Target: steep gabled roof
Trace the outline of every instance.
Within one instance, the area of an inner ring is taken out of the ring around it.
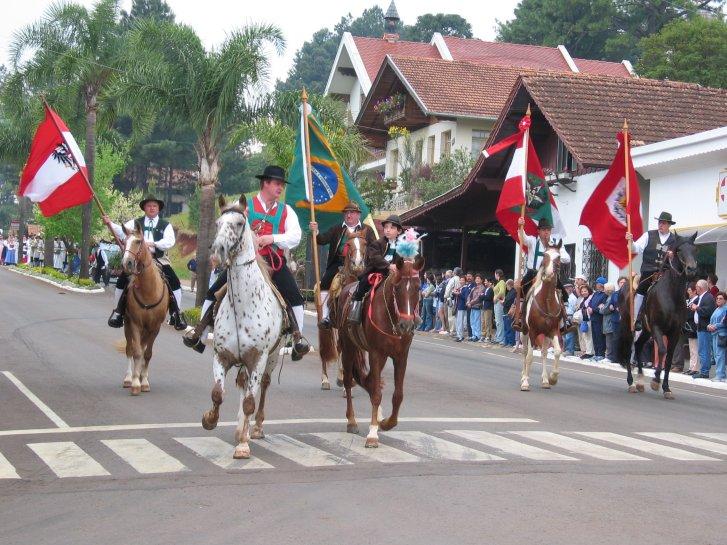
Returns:
[[[369,78],[373,81],[386,56],[390,54],[413,57],[434,58],[439,58],[439,54],[435,46],[427,43],[402,41],[388,41],[380,38],[358,37],[353,37],[353,40],[366,69]]]

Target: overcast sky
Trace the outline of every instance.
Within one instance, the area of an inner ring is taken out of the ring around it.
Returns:
[[[178,21],[193,26],[208,49],[218,44],[225,38],[225,33],[248,22],[263,22],[277,24],[283,31],[287,44],[284,54],[271,60],[271,79],[285,79],[292,64],[294,54],[313,33],[323,27],[332,28],[346,12],[358,16],[367,8],[377,4],[386,12],[390,0],[315,0],[308,2],[285,0],[259,1],[241,0],[167,0]],[[496,20],[504,21],[512,18],[518,0],[450,0],[446,2],[439,0],[397,0],[396,5],[400,16],[404,23],[412,25],[420,14],[444,12],[459,14],[470,22],[475,37],[486,40],[494,40]],[[52,1],[48,0],[22,0],[11,9],[5,9],[0,20],[0,64],[8,65],[7,49],[14,31],[40,18]],[[121,0],[122,8],[128,11],[131,6],[131,0]],[[95,0],[75,0],[87,6],[92,6]]]

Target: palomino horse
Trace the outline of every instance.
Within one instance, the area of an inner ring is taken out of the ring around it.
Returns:
[[[344,286],[356,280],[365,268],[365,260],[367,244],[364,230],[346,234],[347,238],[344,265],[332,284],[332,289],[334,285]],[[338,362],[338,373],[337,382],[338,386],[343,386],[343,368],[339,358],[339,352],[337,346],[337,331],[333,328],[319,330],[319,350],[322,366],[321,390],[330,390],[330,383],[327,372],[328,363]],[[326,303],[329,307],[334,325],[338,323],[335,314],[337,297],[331,296],[334,290],[330,289],[328,301]]]
[[[356,286],[352,284],[345,288],[337,302],[341,325],[339,336],[344,372],[344,385],[347,402],[347,433],[358,433],[352,402],[351,390],[355,381],[369,393],[372,409],[369,430],[365,443],[365,447],[378,447],[378,428],[385,432],[395,427],[398,421],[398,412],[403,399],[403,388],[409,350],[417,320],[417,307],[419,298],[420,280],[419,274],[424,266],[424,258],[419,255],[414,259],[396,258],[396,272],[391,272],[379,286],[374,288],[363,304],[362,313],[365,317],[360,325],[348,323],[345,318],[350,302],[350,297]],[[389,356],[393,359],[395,382],[395,387],[392,399],[392,412],[388,418],[381,420],[382,379],[380,375]],[[365,352],[368,352],[368,368],[365,359]]]
[[[128,369],[122,385],[130,390],[131,395],[137,395],[141,392],[150,392],[148,373],[153,345],[168,311],[169,298],[168,289],[160,270],[153,262],[151,253],[145,243],[140,224],[136,223],[134,232],[130,232],[123,226],[126,239],[122,262],[123,270],[133,278],[127,288],[128,293],[124,325],[126,344],[125,352],[128,359]]]
[[[219,407],[224,397],[224,381],[228,370],[234,366],[239,366],[236,382],[241,392],[238,420],[235,436],[237,442],[233,458],[250,458],[249,439],[264,438],[263,428],[265,399],[284,334],[285,320],[285,310],[272,288],[267,267],[257,254],[245,211],[246,202],[243,194],[238,202],[228,206],[223,196],[219,200],[221,214],[217,222],[217,233],[212,246],[212,251],[219,261],[228,265],[228,290],[221,302],[214,321],[214,340],[213,373],[215,384],[211,394],[213,407],[203,415],[202,424],[205,429],[210,430],[216,427],[219,417]],[[255,409],[255,396],[261,387],[261,394],[254,427],[251,434],[249,420]]]
[[[534,282],[528,293],[525,308],[525,316],[523,322],[527,327],[527,335],[523,334],[523,339],[525,346],[523,368],[521,378],[521,391],[530,391],[529,374],[535,346],[540,347],[542,359],[542,366],[541,387],[547,389],[557,383],[559,374],[559,361],[561,354],[560,334],[561,312],[561,296],[557,284],[558,273],[560,264],[560,255],[561,241],[555,246],[550,246],[546,251]],[[552,371],[548,375],[547,368],[547,357],[549,345],[553,346],[554,363]]]
[[[674,399],[674,394],[670,391],[668,379],[672,364],[673,354],[681,333],[681,329],[687,316],[685,304],[687,280],[697,271],[695,240],[697,236],[696,231],[690,238],[677,235],[672,256],[666,258],[660,278],[651,287],[644,302],[644,328],[634,344],[634,336],[631,330],[630,310],[628,302],[628,285],[624,284],[619,293],[619,301],[621,314],[619,348],[619,362],[627,368],[628,391],[632,393],[644,391],[642,362],[640,357],[636,357],[638,369],[636,383],[634,384],[630,361],[633,343],[635,352],[638,356],[646,341],[653,337],[657,346],[658,360],[655,364],[655,375],[651,382],[651,390],[658,390],[661,379],[661,371],[664,370],[664,377],[662,386],[663,394],[666,399]]]

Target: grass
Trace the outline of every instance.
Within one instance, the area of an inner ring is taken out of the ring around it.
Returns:
[[[53,279],[63,284],[65,283],[69,283],[81,288],[92,289],[99,287],[100,286],[90,279],[81,279],[77,276],[72,276],[70,277],[64,273],[52,268],[46,267],[34,267],[27,264],[18,264],[16,267],[33,275]]]

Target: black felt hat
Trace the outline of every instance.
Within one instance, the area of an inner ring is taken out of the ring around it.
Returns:
[[[139,205],[142,210],[144,210],[144,207],[147,203],[153,201],[158,203],[160,213],[164,208],[164,201],[161,200],[157,198],[153,195],[147,195],[140,201]]]
[[[660,222],[663,221],[668,223],[673,226],[676,222],[672,220],[672,214],[668,212],[662,211],[658,218],[653,218]]]
[[[540,218],[539,222],[538,223],[538,229],[552,229],[553,227],[552,223],[546,218]]]
[[[386,223],[390,223],[398,227],[403,231],[403,227],[400,219],[398,215],[392,214],[382,221],[382,225],[385,225]]]
[[[285,183],[287,183],[285,176],[285,170],[281,167],[273,165],[267,165],[261,175],[254,176],[260,180],[268,179],[279,180]]]

